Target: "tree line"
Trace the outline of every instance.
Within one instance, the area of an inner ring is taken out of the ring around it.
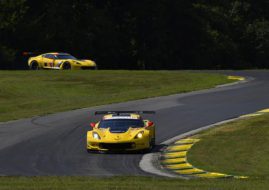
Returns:
[[[43,53],[55,51],[67,52],[79,58],[89,58],[96,61],[99,68],[104,69],[237,69],[260,68],[269,68],[268,60],[269,56],[269,0],[227,0],[223,1],[215,0],[94,0],[44,0],[40,1],[32,0],[0,0],[0,69],[22,69],[27,68],[27,58],[22,56],[22,52],[26,51]]]

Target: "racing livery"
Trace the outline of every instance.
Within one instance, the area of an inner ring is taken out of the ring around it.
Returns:
[[[99,112],[95,112],[95,114],[104,114],[102,120],[96,123],[91,123],[92,130],[87,132],[87,151],[89,152],[93,150],[100,151],[122,151],[145,150],[150,151],[155,145],[155,127],[154,123],[148,120],[143,120],[140,114],[153,114],[156,112],[150,111],[101,111]]]
[[[46,69],[69,70],[72,69],[97,69],[97,66],[95,62],[91,60],[80,60],[69,54],[65,53],[59,53],[55,52],[57,53],[47,53],[39,55],[34,57],[30,57],[28,60],[28,65],[31,70]]]

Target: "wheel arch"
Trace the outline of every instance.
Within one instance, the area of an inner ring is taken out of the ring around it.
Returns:
[[[34,59],[30,59],[28,65],[31,70],[33,70],[33,65],[37,65],[37,68],[40,69],[41,68],[41,64],[37,61],[39,60]]]
[[[71,61],[67,60],[65,61],[63,61],[62,65],[61,63],[61,68],[62,70],[66,70],[65,67],[67,65],[71,66],[70,67],[69,69],[71,70],[73,66],[72,65]]]

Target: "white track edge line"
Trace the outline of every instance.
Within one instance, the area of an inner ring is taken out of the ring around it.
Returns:
[[[178,175],[170,173],[162,168],[162,167],[159,163],[160,152],[156,152],[158,153],[149,153],[144,155],[141,159],[139,165],[140,168],[145,172],[161,176],[176,178],[180,178],[187,179],[189,178]],[[205,130],[216,127],[220,125],[234,121],[242,118],[237,117],[235,118],[226,120],[209,125],[190,131],[176,136],[165,141],[160,144],[167,145],[168,145],[180,139],[197,134],[198,133]]]

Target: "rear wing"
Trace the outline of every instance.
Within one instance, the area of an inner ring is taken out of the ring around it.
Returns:
[[[99,115],[112,114],[120,115],[123,114],[154,114],[157,112],[153,111],[97,111],[96,110],[95,115]]]
[[[38,52],[22,52],[22,55],[25,56],[36,56],[42,53]]]

